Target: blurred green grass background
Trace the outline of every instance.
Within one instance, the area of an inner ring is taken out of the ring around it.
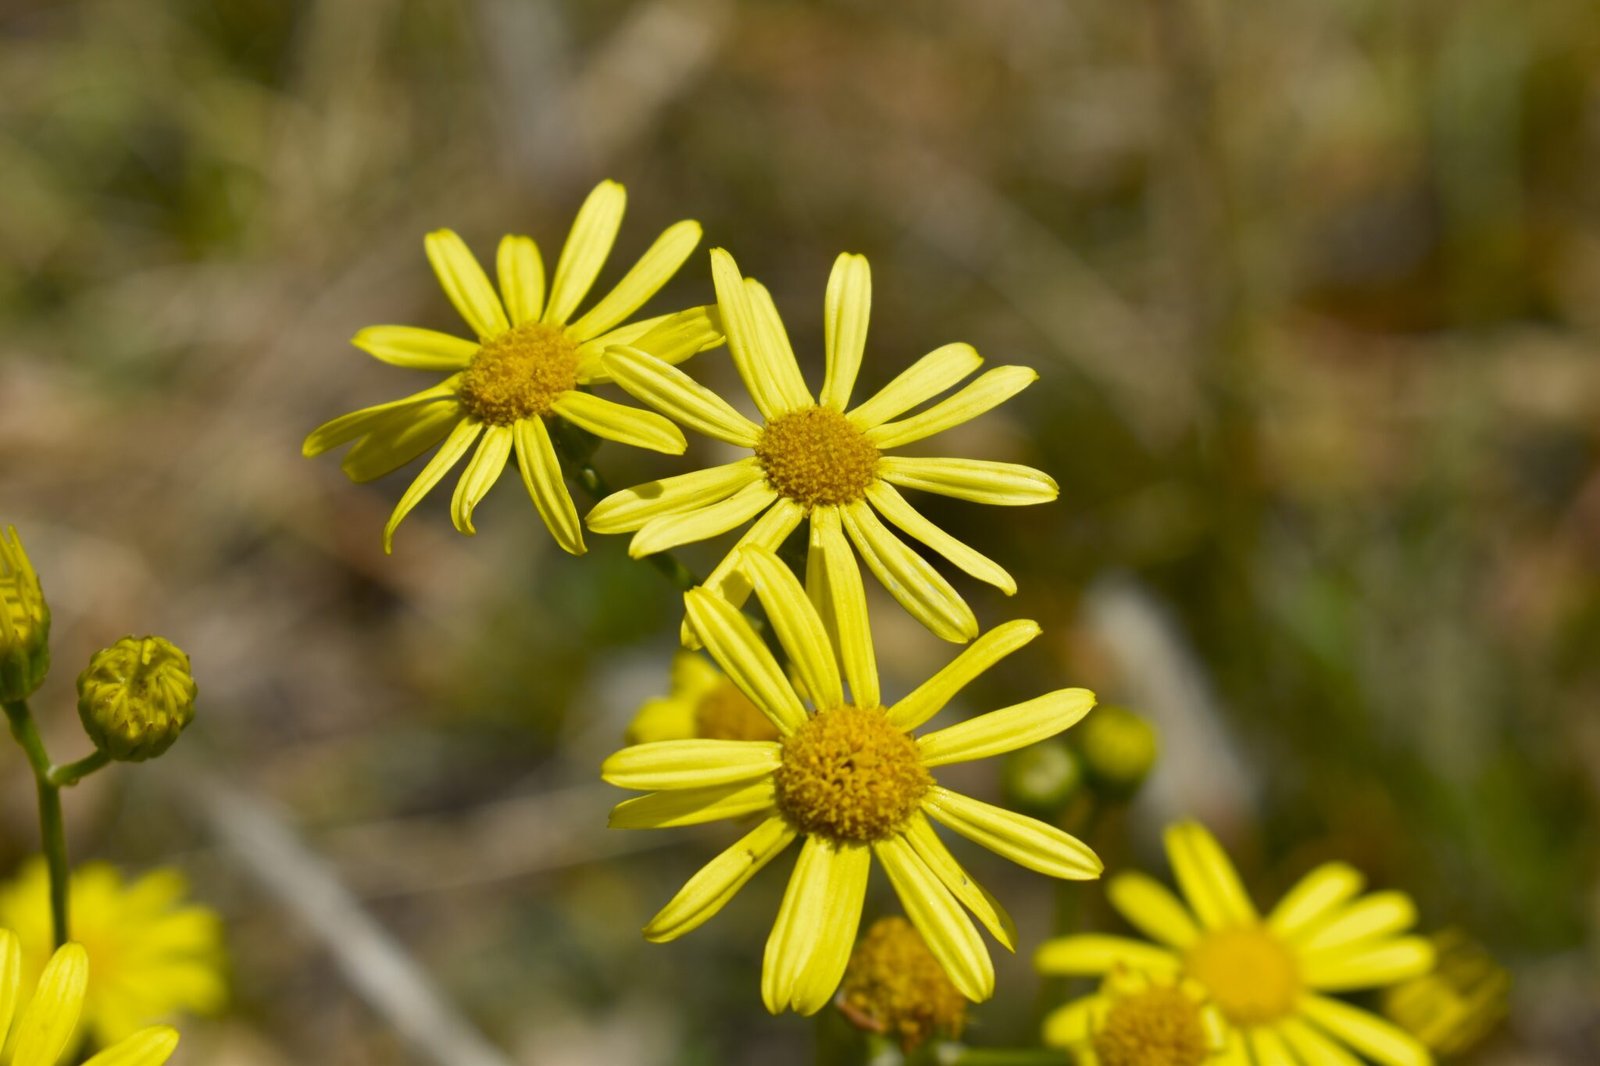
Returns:
[[[439,498],[419,508],[384,559],[377,534],[406,474],[366,487],[299,457],[299,439],[324,418],[422,386],[347,346],[364,324],[452,324],[420,251],[425,230],[451,225],[485,255],[501,232],[530,232],[552,256],[583,193],[602,176],[624,181],[632,198],[611,278],[669,221],[692,216],[772,289],[804,360],[820,376],[822,288],[834,254],[858,250],[874,264],[875,304],[864,389],[952,339],[1043,375],[1019,400],[948,437],[951,451],[1039,464],[1062,483],[1060,503],[1015,514],[931,501],[930,514],[1012,570],[1022,589],[1012,601],[962,583],[985,625],[1032,616],[1047,634],[972,694],[976,710],[1073,683],[1149,713],[1165,735],[1164,763],[1103,852],[1114,865],[1158,865],[1161,820],[1196,813],[1225,837],[1263,904],[1316,861],[1339,855],[1418,898],[1426,927],[1466,927],[1514,973],[1512,1016],[1473,1062],[1587,1063],[1600,1053],[1596,810],[1600,777],[1600,8],[1579,0],[1054,3],[416,0],[10,2],[0,12],[0,518],[21,528],[55,608],[57,670],[38,704],[59,749],[72,750],[71,678],[93,649],[131,630],[168,634],[195,659],[202,717],[173,760],[92,782],[70,798],[74,849],[138,866],[177,860],[231,922],[237,1007],[226,1019],[186,1027],[186,1064],[395,1063],[413,1054],[286,901],[249,876],[191,781],[208,771],[273,806],[472,1020],[519,1063],[807,1062],[806,1025],[759,1009],[759,949],[783,878],[764,876],[707,929],[669,948],[645,945],[636,930],[727,834],[608,835],[596,769],[639,700],[664,689],[679,605],[668,587],[606,537],[576,562],[557,553],[512,479],[486,501],[475,540],[452,533]],[[903,691],[954,654],[889,609],[874,615],[890,692]],[[980,1011],[976,1043],[1030,1040],[1036,985],[1023,960],[1003,960],[998,1000]],[[1051,930],[1051,888],[978,859],[1032,944]],[[12,751],[0,820],[8,863],[35,849],[28,786]],[[616,485],[688,469],[683,463],[606,448],[598,460]],[[702,252],[656,302],[663,310],[711,299]],[[737,395],[725,355],[709,352],[689,369]],[[1091,921],[1108,921],[1092,884],[1077,889]]]

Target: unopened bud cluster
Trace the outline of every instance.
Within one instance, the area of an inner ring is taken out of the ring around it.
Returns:
[[[50,613],[36,573],[26,555],[15,529],[8,527],[0,538],[0,701],[15,702],[27,699],[38,689],[49,669],[49,647]]]
[[[196,688],[187,654],[161,637],[125,638],[96,653],[78,680],[78,710],[84,728],[99,750],[118,761],[143,761],[166,752],[193,718]]]

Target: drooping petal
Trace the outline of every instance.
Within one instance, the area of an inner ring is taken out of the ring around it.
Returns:
[[[971,840],[1024,867],[1051,877],[1075,880],[1093,879],[1099,876],[1104,866],[1091,849],[1076,838],[1051,825],[934,785],[923,801],[923,809],[930,817]]]
[[[460,404],[452,398],[417,407],[409,407],[393,413],[352,446],[341,462],[341,468],[348,478],[358,483],[373,480],[407,464],[442,441],[463,416]]]
[[[680,363],[695,354],[722,344],[724,339],[720,326],[720,316],[714,304],[633,322],[609,331],[579,345],[578,381],[584,385],[611,382],[610,374],[602,367],[601,358],[612,347],[635,347],[668,364]]]
[[[676,273],[700,241],[702,231],[699,223],[684,219],[664,231],[614,288],[569,328],[570,334],[579,341],[588,340],[609,330],[628,317],[659,291]]]
[[[433,330],[407,326],[381,325],[364,328],[358,332],[350,343],[383,362],[403,368],[452,372],[463,369],[469,364],[480,348],[476,342]]]
[[[1054,480],[1040,470],[1017,464],[954,458],[915,458],[900,456],[883,456],[879,462],[879,477],[899,487],[927,491],[979,503],[1000,506],[1024,506],[1050,502],[1057,498],[1060,490]]]
[[[765,949],[762,979],[762,998],[769,1011],[776,1014],[789,1007],[802,1014],[813,1014],[829,1002],[844,972],[859,923],[870,864],[870,851],[863,845],[835,845],[817,837],[807,837]]]
[[[768,775],[780,765],[780,747],[776,742],[704,739],[683,739],[633,745],[619,750],[605,760],[601,769],[602,780],[618,787],[642,791],[700,788],[736,783]]]
[[[983,1002],[994,993],[994,973],[992,961],[975,927],[956,899],[903,837],[890,836],[873,844],[872,848],[882,864],[908,916],[957,989],[972,1002]]]
[[[1126,937],[1097,934],[1082,934],[1047,940],[1037,949],[1034,958],[1035,969],[1044,974],[1058,976],[1089,976],[1107,973],[1121,963],[1132,970],[1140,970],[1161,975],[1175,974],[1181,967],[1181,960],[1171,952],[1146,942]]]
[[[1333,999],[1315,995],[1306,995],[1301,998],[1299,1007],[1302,1017],[1384,1066],[1432,1066],[1432,1057],[1420,1042],[1396,1026],[1368,1012]]]
[[[542,321],[552,324],[565,324],[587,294],[609,255],[625,212],[627,194],[620,184],[607,180],[600,183],[590,192],[577,214],[556,266],[548,300],[542,315]]]
[[[477,449],[458,482],[453,496],[451,509],[453,522],[457,530],[469,535],[476,534],[471,520],[473,512],[499,477],[512,450],[513,434],[511,426],[487,426]]]
[[[1420,937],[1408,936],[1361,943],[1318,953],[1302,954],[1300,961],[1301,974],[1307,985],[1322,991],[1347,991],[1386,985],[1428,972],[1434,965],[1435,949],[1429,941]]]
[[[552,405],[553,411],[568,421],[601,438],[667,454],[681,455],[686,449],[686,440],[678,427],[658,414],[616,403],[586,392],[570,390],[557,396]]]
[[[1001,366],[988,371],[955,394],[917,414],[903,420],[879,425],[867,430],[867,437],[881,449],[889,449],[932,436],[977,417],[1015,395],[1038,379],[1037,372],[1026,366]]]
[[[454,428],[436,453],[404,493],[391,514],[383,533],[383,546],[386,554],[392,552],[393,535],[401,521],[461,458],[472,445],[484,428],[482,423],[469,419],[462,419]]]
[[[338,417],[323,424],[309,434],[302,445],[302,455],[310,458],[370,432],[386,424],[395,412],[455,396],[459,375],[455,375],[434,386],[398,400],[361,409]]]
[[[542,258],[535,242],[529,236],[507,235],[501,239],[497,255],[497,271],[501,294],[512,326],[538,321],[543,309],[545,281]]]
[[[842,530],[838,507],[818,507],[812,510],[806,571],[806,592],[822,619],[843,666],[852,694],[852,702],[859,706],[877,706],[880,702],[879,681],[862,580],[857,563]]]
[[[881,583],[901,605],[931,631],[943,639],[960,644],[978,635],[977,621],[970,608],[949,583],[925,560],[902,542],[879,521],[868,504],[859,500],[843,508],[844,527],[856,549]]]
[[[1295,1017],[1289,1017],[1278,1022],[1279,1030],[1305,1066],[1363,1066],[1361,1060],[1318,1030]]]
[[[1269,1027],[1259,1026],[1249,1030],[1247,1038],[1254,1066],[1301,1066],[1278,1033]]]
[[[11,1023],[18,1005],[21,988],[21,950],[19,940],[13,931],[0,928],[0,1041],[4,1041],[6,1034],[10,1032]]]
[[[903,532],[924,544],[971,576],[999,588],[1007,595],[1014,595],[1017,587],[1015,581],[1004,568],[946,532],[919,512],[888,482],[880,480],[867,487],[866,497],[880,513]]]
[[[778,498],[751,526],[739,539],[732,550],[713,569],[703,582],[703,587],[715,593],[737,609],[745,603],[751,591],[750,583],[737,566],[739,548],[762,547],[775,550],[794,530],[805,516],[805,508],[786,498]],[[686,648],[699,648],[699,641],[686,620],[680,628],[680,639]]]
[[[844,703],[841,678],[830,641],[824,625],[792,571],[769,550],[758,548],[740,549],[742,557],[741,567],[749,578],[791,666],[819,709],[838,707]]]
[[[1198,823],[1190,821],[1169,826],[1165,834],[1165,844],[1175,875],[1187,901],[1202,925],[1209,929],[1233,925],[1247,925],[1256,921],[1257,915],[1232,863],[1210,832]]]
[[[764,295],[766,290],[747,285],[731,255],[718,247],[711,252],[713,279],[730,351],[737,369],[763,418],[770,421],[782,414],[809,405],[809,399],[780,320],[775,334],[771,327],[775,312],[769,316],[770,296],[757,308],[757,289]]]
[[[835,260],[826,289],[824,318],[826,367],[825,380],[819,398],[820,404],[842,412],[848,405],[864,353],[871,306],[871,279],[869,263],[864,256],[842,252]]]
[[[686,512],[725,500],[741,489],[763,478],[758,462],[752,457],[732,463],[646,483],[613,493],[592,508],[585,519],[588,527],[596,533],[610,534],[634,531],[653,518],[666,514]]]
[[[32,998],[23,1010],[12,1034],[14,1042],[12,1066],[55,1066],[76,1030],[87,988],[89,963],[87,953],[80,944],[69,943],[56,950],[44,969]]]
[[[886,385],[875,395],[848,413],[849,418],[865,430],[881,425],[953,386],[980,367],[983,361],[970,344],[955,343],[943,346],[922,357]]]
[[[762,812],[775,813],[775,788],[769,776],[752,782],[702,788],[657,792],[624,801],[613,807],[608,822],[608,828],[631,829],[672,828],[700,824]]]
[[[1332,862],[1319,866],[1308,873],[1287,892],[1271,912],[1268,923],[1274,933],[1289,939],[1297,939],[1300,933],[1334,912],[1339,905],[1358,894],[1365,883],[1364,875],[1346,863]]]
[[[1085,688],[1060,690],[956,724],[919,738],[917,744],[924,765],[930,767],[977,760],[1017,750],[1062,732],[1083,718],[1095,704],[1095,695]]]
[[[571,554],[583,554],[586,550],[575,506],[565,485],[560,465],[547,429],[541,418],[519,420],[513,427],[513,440],[523,483],[544,523],[560,546]]]
[[[1015,924],[1003,906],[973,878],[955,859],[923,813],[917,811],[908,819],[904,833],[905,839],[919,857],[947,888],[985,927],[1007,950],[1015,952],[1017,937]]]
[[[1182,950],[1192,946],[1199,938],[1200,932],[1191,913],[1177,897],[1162,884],[1141,873],[1129,872],[1117,875],[1108,883],[1107,896],[1113,907],[1130,923],[1146,935],[1171,948]]]
[[[677,422],[707,436],[740,446],[753,447],[760,438],[761,429],[715,394],[676,368],[637,348],[619,347],[608,350],[600,362],[610,378],[637,399]]]
[[[499,298],[483,269],[461,238],[452,230],[442,229],[429,233],[425,238],[425,251],[443,289],[452,304],[481,339],[487,339],[509,329],[510,325]]]
[[[1373,893],[1325,915],[1322,919],[1302,931],[1295,943],[1308,953],[1337,948],[1371,938],[1394,933],[1410,928],[1415,923],[1417,916],[1415,905],[1408,896],[1399,892],[1387,891]]]
[[[773,721],[783,735],[788,736],[806,722],[806,713],[798,696],[769,649],[738,609],[703,587],[685,592],[685,604],[689,622],[708,652],[734,684]]]
[[[888,716],[891,723],[906,731],[914,730],[938,714],[960,690],[1000,660],[1030,642],[1041,632],[1037,623],[1030,620],[1013,620],[996,627],[981,635],[952,661],[889,709]]]
[[[153,1026],[136,1032],[109,1048],[100,1052],[85,1062],[83,1066],[161,1066],[171,1058],[179,1043],[179,1032],[170,1026]]]
[[[750,519],[778,498],[777,493],[763,481],[751,483],[723,501],[686,512],[665,514],[651,519],[635,534],[629,546],[630,557],[637,558],[720,535]]]
[[[644,936],[657,943],[674,940],[697,928],[716,914],[752,877],[786,849],[797,834],[783,818],[768,818],[736,843],[700,869],[645,927]]]

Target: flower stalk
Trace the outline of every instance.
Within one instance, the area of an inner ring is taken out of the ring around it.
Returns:
[[[34,774],[37,786],[42,845],[48,866],[53,930],[56,946],[64,945],[69,938],[68,885],[69,871],[59,785],[51,779],[56,769],[52,766],[26,700],[7,701],[4,705],[12,734],[24,751]],[[65,783],[72,783],[99,766],[83,769]],[[94,760],[92,756],[71,766],[80,767]]]

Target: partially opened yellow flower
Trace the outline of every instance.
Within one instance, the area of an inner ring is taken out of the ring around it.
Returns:
[[[51,955],[31,996],[24,1001],[20,946],[14,933],[0,928],[0,1042],[11,1048],[10,1066],[56,1066],[75,1041],[89,980],[90,961],[81,944],[68,943]],[[171,1027],[155,1026],[135,1033],[90,1058],[83,1066],[160,1066],[171,1057],[179,1041],[179,1034]]]
[[[667,229],[608,294],[574,317],[609,255],[622,219],[626,200],[623,186],[607,180],[596,187],[582,205],[557,263],[547,300],[542,259],[532,238],[510,235],[500,241],[497,259],[499,294],[461,238],[449,229],[428,233],[424,249],[449,299],[475,333],[473,340],[409,326],[372,326],[358,333],[352,343],[380,360],[405,368],[448,373],[443,382],[404,398],[337,417],[309,434],[302,448],[307,457],[356,440],[342,467],[354,481],[370,480],[405,465],[435,445],[442,445],[400,499],[383,533],[387,552],[399,522],[476,445],[452,499],[452,519],[458,531],[473,534],[472,514],[514,453],[525,487],[556,541],[570,553],[584,551],[580,525],[545,421],[557,416],[602,438],[677,455],[686,447],[681,430],[660,416],[594,396],[585,387],[610,381],[599,356],[611,344],[630,344],[671,364],[721,342],[720,333],[706,307],[634,322],[626,321],[674,275],[701,238],[699,223],[682,220]]]
[[[1037,380],[1035,371],[1018,365],[994,368],[942,401],[906,418],[901,416],[959,383],[983,363],[969,344],[950,344],[925,356],[865,402],[851,408],[850,398],[864,352],[870,305],[870,274],[865,257],[843,253],[834,265],[825,296],[826,377],[818,397],[809,392],[771,297],[757,281],[743,278],[729,253],[712,250],[713,276],[730,351],[764,424],[757,425],[704,386],[637,345],[615,344],[601,363],[623,389],[689,428],[752,452],[749,458],[621,491],[600,502],[585,518],[590,529],[604,534],[636,531],[629,548],[635,558],[722,534],[756,518],[738,545],[775,548],[805,519],[811,519],[807,584],[831,629],[861,614],[861,581],[849,544],[896,599],[928,628],[949,641],[964,642],[979,632],[974,613],[946,579],[888,527],[893,525],[970,575],[1012,594],[1016,583],[999,565],[948,534],[914,508],[898,491],[905,487],[995,505],[1037,504],[1057,498],[1056,482],[1039,470],[1015,464],[956,458],[911,458],[884,453],[976,418]],[[704,582],[738,606],[750,591],[736,573],[731,552]]]
[[[1055,827],[951,791],[936,783],[933,769],[1017,750],[1069,728],[1091,709],[1095,697],[1084,689],[1062,690],[924,735],[911,736],[977,675],[1038,635],[1033,621],[1014,621],[986,633],[915,691],[888,707],[882,705],[874,660],[845,646],[842,674],[823,622],[794,575],[769,550],[739,549],[738,564],[751,582],[798,679],[793,683],[743,614],[719,595],[698,587],[684,595],[689,622],[713,659],[775,726],[782,739],[771,741],[692,739],[639,744],[607,758],[601,773],[611,784],[653,793],[623,802],[611,814],[612,827],[661,829],[757,814],[757,827],[699,871],[644,929],[651,941],[674,940],[710,919],[752,876],[801,836],[803,845],[766,948],[762,979],[763,1001],[774,1014],[789,1007],[809,1015],[824,1006],[836,990],[855,941],[872,857],[879,859],[911,920],[959,990],[975,1002],[993,993],[993,963],[966,910],[1012,951],[1015,931],[1004,909],[957,864],[932,826],[935,821],[1027,868],[1061,879],[1098,877],[1102,864],[1086,845]]]
[[[631,744],[668,740],[694,739],[775,740],[779,735],[775,726],[732,681],[704,656],[695,652],[681,651],[673,659],[670,695],[648,700],[640,707],[628,729],[627,741]]]
[[[1046,1028],[1046,1044],[1074,1049],[1080,1066],[1200,1066],[1217,1061],[1226,1048],[1226,1025],[1203,987],[1193,980],[1175,975],[1153,975],[1119,966],[1108,973],[1098,992],[1074,1003],[1070,1009],[1053,1013]]]
[[[92,972],[83,1000],[84,1024],[100,1044],[110,1044],[145,1026],[181,1013],[216,1014],[226,1002],[221,920],[214,911],[189,901],[187,882],[177,869],[159,868],[128,882],[113,865],[91,862],[73,870],[68,886],[72,937],[87,951]],[[33,861],[0,890],[0,926],[13,929],[21,951],[21,974],[27,987],[37,980],[54,950],[47,870],[43,861]]]
[[[1218,1061],[1231,1066],[1351,1066],[1354,1051],[1386,1066],[1419,1066],[1433,1061],[1425,1048],[1406,1032],[1370,1013],[1330,997],[1329,993],[1384,986],[1424,972],[1433,965],[1434,949],[1424,938],[1400,935],[1416,921],[1411,899],[1398,892],[1377,892],[1357,899],[1365,879],[1347,864],[1329,863],[1309,872],[1263,920],[1256,910],[1225,853],[1205,827],[1189,821],[1168,827],[1166,848],[1187,906],[1156,881],[1139,873],[1120,874],[1107,885],[1111,904],[1134,926],[1161,945],[1118,936],[1090,934],[1059,938],[1042,944],[1034,960],[1041,973],[1056,975],[1104,974],[1120,966],[1157,975],[1183,976],[1203,988],[1227,1025],[1227,1045]],[[1082,1029],[1087,1000],[1063,1007],[1046,1021],[1046,1039],[1063,1043]]]

